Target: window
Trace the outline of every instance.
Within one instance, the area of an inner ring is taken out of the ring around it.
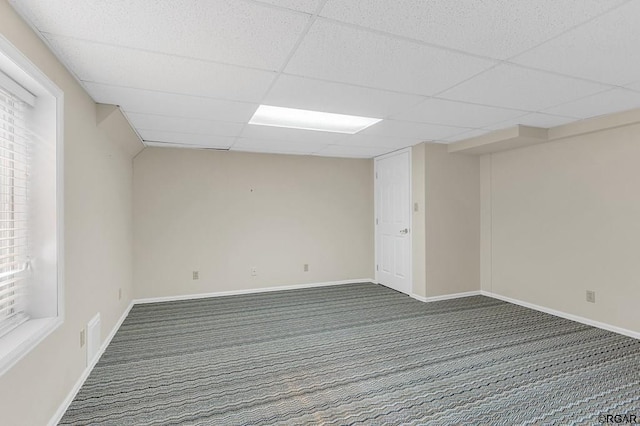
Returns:
[[[62,171],[62,124],[63,96],[60,90],[10,43],[0,35],[0,376],[9,369],[63,322],[63,286]]]

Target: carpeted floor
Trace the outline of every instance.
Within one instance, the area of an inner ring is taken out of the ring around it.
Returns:
[[[332,287],[142,305],[134,307],[59,424],[161,425],[348,424],[595,424],[607,419],[601,415],[636,415],[640,422],[640,341],[482,296],[424,304],[382,286],[367,283]]]

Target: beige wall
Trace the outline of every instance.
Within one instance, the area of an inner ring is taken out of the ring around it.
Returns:
[[[480,231],[481,235],[480,248],[480,272],[481,290],[491,292],[491,284],[492,279],[491,274],[491,252],[492,240],[491,227],[492,223],[491,210],[491,155],[484,155],[480,157],[480,184],[481,190]]]
[[[492,154],[483,160],[483,288],[497,294],[635,331],[640,333],[640,287],[638,279],[640,275],[640,125],[632,125],[525,148]],[[596,290],[596,304],[585,302],[585,290]]]
[[[412,203],[415,205],[412,208],[412,227],[411,231],[412,241],[412,291],[415,296],[426,297],[426,239],[426,215],[425,206],[426,191],[425,187],[426,181],[425,176],[426,148],[423,142],[412,147],[411,155],[412,163],[411,167],[412,181]],[[417,204],[417,212],[415,207]]]
[[[47,423],[78,379],[85,367],[85,349],[79,347],[79,332],[97,312],[101,313],[103,338],[109,333],[130,302],[132,295],[132,157],[106,137],[104,131],[96,127],[96,107],[93,102],[41,41],[17,15],[5,0],[0,0],[0,27],[2,34],[63,90],[65,98],[65,156],[65,204],[65,265],[66,277],[64,285],[65,309],[64,324],[0,378],[0,423],[8,425],[42,425]],[[118,300],[118,288],[123,290],[123,300]]]
[[[425,147],[426,213],[426,250],[425,254],[426,264],[426,296],[431,297],[480,290],[480,166],[478,157],[459,154],[448,154],[446,145],[441,144],[427,143]]]
[[[148,148],[134,159],[134,236],[136,298],[144,298],[227,291],[353,279],[373,278],[373,161],[365,160],[158,148]],[[192,280],[192,270],[199,270],[200,280]],[[257,276],[251,277],[250,267],[257,267]],[[302,271],[304,263],[309,264],[309,272]]]
[[[422,297],[433,297],[480,290],[480,166],[478,157],[459,154],[448,154],[446,145],[433,143],[422,143],[412,147],[412,192],[413,204],[418,203],[418,211],[413,210],[412,216],[413,280],[413,294]]]

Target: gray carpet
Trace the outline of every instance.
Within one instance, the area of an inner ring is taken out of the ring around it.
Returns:
[[[640,415],[640,341],[482,296],[425,304],[378,285],[365,283],[332,287],[142,305],[134,307],[62,419],[61,424],[159,425],[350,424],[596,424],[607,418],[599,415]]]

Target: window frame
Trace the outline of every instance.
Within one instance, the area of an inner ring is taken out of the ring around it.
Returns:
[[[55,145],[55,234],[56,242],[55,247],[56,257],[55,268],[56,272],[55,283],[47,285],[55,288],[56,295],[55,308],[56,315],[32,318],[0,337],[0,377],[36,347],[55,330],[63,324],[65,316],[64,271],[64,151],[63,141],[64,131],[64,93],[17,48],[0,33],[0,70],[25,90],[35,95],[38,114],[45,114],[45,119],[52,119],[51,128],[43,136],[49,140],[54,139],[51,143]],[[9,87],[4,88],[11,91]]]

